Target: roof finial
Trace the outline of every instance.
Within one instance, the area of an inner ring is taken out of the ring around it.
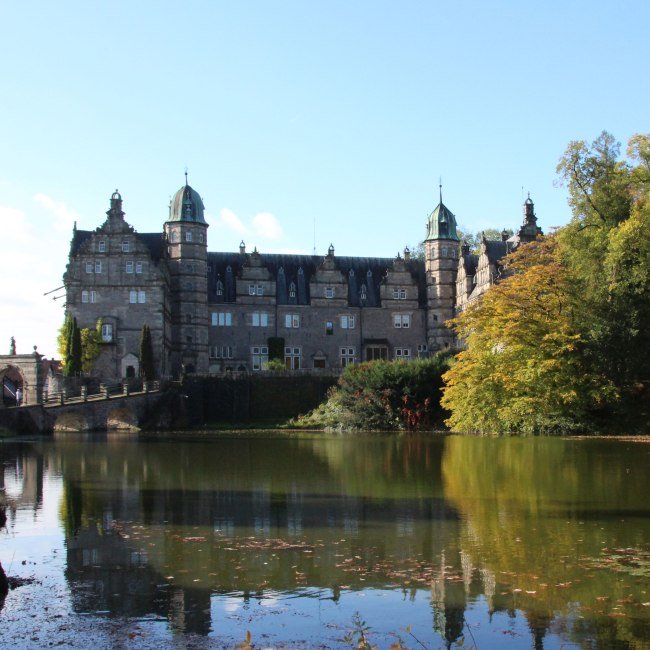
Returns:
[[[439,189],[440,203],[442,206],[442,180],[440,175],[439,180]]]
[[[185,166],[185,181],[186,187],[188,184],[188,168],[189,167]]]

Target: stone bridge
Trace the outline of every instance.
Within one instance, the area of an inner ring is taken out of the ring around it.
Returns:
[[[19,433],[73,432],[99,430],[136,431],[146,422],[159,422],[161,412],[160,405],[166,393],[157,391],[149,392],[133,393],[129,395],[89,396],[86,401],[79,398],[67,401],[63,404],[37,404],[11,408],[0,409],[0,427]]]

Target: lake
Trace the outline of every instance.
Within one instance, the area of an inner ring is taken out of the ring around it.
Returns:
[[[253,648],[353,648],[362,634],[380,649],[401,641],[406,648],[641,648],[650,645],[650,442],[639,439],[483,438],[431,435],[339,435],[248,432],[64,435],[53,438],[8,439],[0,443],[2,465],[0,499],[7,507],[7,526],[0,534],[0,560],[7,574],[26,581],[8,594],[0,613],[3,643],[16,647],[233,648],[250,634]]]

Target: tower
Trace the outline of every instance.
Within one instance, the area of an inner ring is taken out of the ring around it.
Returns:
[[[442,202],[442,194],[440,185],[440,200],[438,205],[429,216],[427,226],[427,235],[424,243],[427,292],[427,343],[430,351],[436,351],[452,345],[454,338],[453,332],[445,326],[445,322],[454,317],[455,287],[458,262],[459,240],[456,230],[456,221],[454,215]]]
[[[208,373],[208,331],[207,286],[207,224],[204,217],[204,206],[200,195],[188,185],[186,172],[186,184],[176,192],[169,205],[169,218],[165,225],[170,274],[171,352],[170,366],[173,374],[186,373]]]
[[[537,224],[537,218],[534,209],[534,204],[530,197],[530,192],[524,203],[523,208],[524,219],[522,225],[517,234],[518,242],[519,244],[534,241],[537,237],[542,234],[542,229]]]

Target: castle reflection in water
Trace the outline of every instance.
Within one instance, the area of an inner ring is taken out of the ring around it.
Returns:
[[[73,611],[139,618],[157,616],[179,631],[207,635],[223,623],[213,618],[212,598],[264,599],[272,593],[337,600],[345,590],[400,589],[408,597],[429,593],[432,629],[450,644],[464,634],[466,607],[482,601],[490,613],[523,611],[534,645],[539,648],[552,625],[557,603],[537,599],[517,602],[497,584],[500,566],[477,554],[481,546],[481,520],[469,521],[462,497],[448,502],[443,491],[450,465],[443,469],[446,439],[399,438],[331,439],[218,438],[207,440],[197,435],[179,440],[130,437],[69,437],[47,442],[5,444],[0,446],[4,471],[0,475],[10,528],[14,525],[16,510],[43,508],[44,480],[61,477],[63,489],[59,512],[67,550],[65,578],[69,584]]]

